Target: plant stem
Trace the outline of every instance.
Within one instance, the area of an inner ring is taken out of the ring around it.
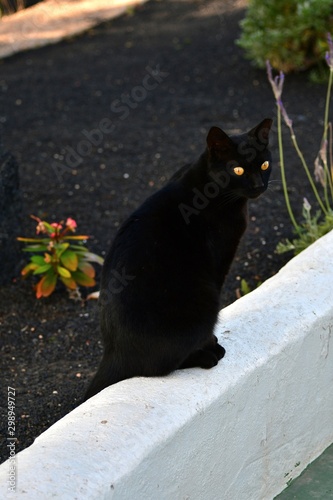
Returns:
[[[304,169],[306,173],[312,189],[323,213],[326,215],[328,211],[324,205],[319,195],[319,194],[308,167],[303,155],[298,145],[296,137],[294,133],[292,133],[291,136],[292,141],[296,151],[300,159]]]
[[[328,121],[329,113],[330,96],[333,78],[333,69],[330,68],[330,71],[328,84],[326,98],[325,110],[324,121],[324,134],[323,139],[326,140],[327,138]]]
[[[331,92],[333,80],[333,68],[330,67],[330,71],[328,84],[326,98],[325,109],[324,122],[324,126],[323,141],[326,141],[328,136],[328,131],[329,125],[328,121],[329,117],[330,99]],[[324,162],[324,167],[327,178],[327,181],[330,187],[332,202],[333,200],[333,166],[330,160],[330,168],[328,167],[327,162]],[[328,209],[330,209],[330,203],[328,202],[327,187],[326,185],[325,189],[326,201],[328,204]],[[329,137],[332,142],[332,136]],[[330,141],[330,147],[331,143]]]
[[[300,234],[300,230],[293,213],[290,203],[285,173],[284,157],[283,150],[282,134],[281,121],[281,110],[279,105],[277,103],[277,120],[278,136],[279,152],[281,172],[281,176],[285,200],[288,213],[292,223],[297,233]]]
[[[332,148],[333,138],[332,129],[332,125],[331,121],[328,125],[330,133],[330,137],[328,142],[329,148],[329,155],[330,173],[330,179],[333,184],[333,155]],[[333,199],[333,191],[332,193],[332,201]],[[333,185],[332,187],[332,192],[333,190]]]

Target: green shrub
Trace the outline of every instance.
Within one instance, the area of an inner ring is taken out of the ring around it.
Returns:
[[[296,237],[291,242],[289,239],[279,242],[276,249],[277,253],[281,254],[289,251],[293,251],[294,255],[298,254],[321,237],[333,230],[333,210],[324,215],[319,210],[315,215],[311,215],[311,206],[306,199],[304,199],[303,206],[303,221],[299,226],[299,230]]]
[[[333,5],[332,0],[249,0],[249,5],[245,19],[241,21],[242,35],[236,43],[245,49],[246,55],[257,67],[264,68],[266,60],[269,60],[273,68],[280,70],[285,73],[307,69],[323,60],[327,49],[326,38],[326,33],[333,30]]]

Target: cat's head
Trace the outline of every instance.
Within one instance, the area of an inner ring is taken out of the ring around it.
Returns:
[[[218,127],[212,127],[209,132],[207,138],[207,143],[209,159],[209,169],[215,175],[223,175],[225,180],[225,186],[228,191],[232,191],[236,197],[255,198],[264,192],[267,188],[272,166],[271,163],[271,154],[268,148],[269,142],[269,134],[272,123],[271,119],[266,118],[255,127],[245,134],[234,136],[230,136]]]

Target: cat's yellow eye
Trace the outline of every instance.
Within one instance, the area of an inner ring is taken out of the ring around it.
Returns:
[[[261,170],[265,171],[266,170],[269,168],[269,161],[265,161],[261,166]]]
[[[238,166],[236,168],[235,166],[233,170],[234,172],[237,176],[240,176],[244,174],[244,169],[242,167]]]

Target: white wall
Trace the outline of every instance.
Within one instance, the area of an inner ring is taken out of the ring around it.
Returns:
[[[216,333],[228,352],[216,368],[207,371],[199,369],[183,370],[164,378],[148,379],[140,378],[124,381],[106,389],[55,424],[38,438],[32,446],[17,455],[16,462],[17,479],[16,493],[11,496],[7,493],[8,461],[0,467],[0,498],[156,500],[270,500],[283,489],[289,479],[294,478],[333,441],[333,346],[331,341],[333,332],[333,231],[286,265],[279,273],[255,291],[231,305],[222,312]]]

